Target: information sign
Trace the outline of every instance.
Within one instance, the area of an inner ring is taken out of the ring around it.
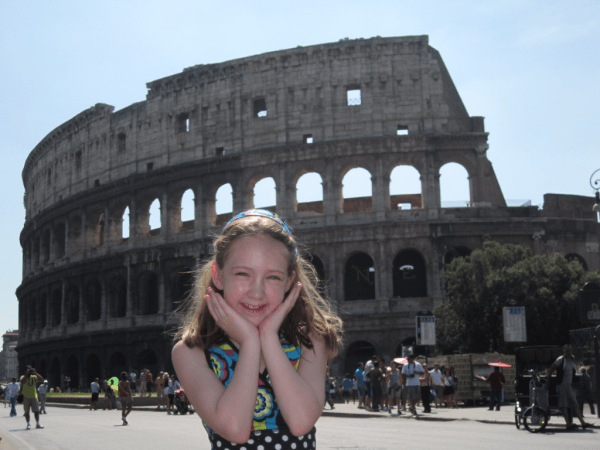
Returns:
[[[527,342],[525,307],[503,307],[504,338],[505,342]]]
[[[416,316],[416,329],[417,345],[436,345],[435,316]]]

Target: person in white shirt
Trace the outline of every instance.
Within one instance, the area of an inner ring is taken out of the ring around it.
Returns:
[[[442,379],[443,375],[441,371],[438,363],[434,363],[434,369],[430,372],[431,376],[431,383],[433,390],[435,393],[435,402],[436,408],[439,408],[443,398],[443,388]]]
[[[97,404],[99,396],[99,380],[97,377],[91,384],[91,390],[92,394],[91,401],[90,410],[95,409],[97,409]]]
[[[416,405],[420,398],[420,392],[421,390],[419,376],[424,373],[423,368],[420,363],[414,361],[414,355],[407,355],[407,364],[404,365],[402,369],[402,378],[405,380],[407,388],[407,395],[410,405],[410,410],[414,416],[416,414]]]
[[[10,416],[13,417],[17,415],[16,408],[16,398],[20,388],[20,384],[16,382],[16,378],[12,378],[12,382],[8,384],[7,388],[9,388],[8,392],[9,398],[11,405],[11,409]]]
[[[38,388],[38,394],[40,406],[40,414],[46,414],[45,404],[46,402],[46,395],[48,391],[48,382],[49,381],[45,380],[44,381]]]
[[[180,384],[177,380],[175,374],[173,374],[165,387],[165,393],[168,395],[169,401],[167,412],[170,415],[175,403],[174,400],[175,391],[180,390]]]

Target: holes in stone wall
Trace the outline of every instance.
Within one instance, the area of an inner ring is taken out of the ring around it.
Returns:
[[[268,209],[275,212],[276,208],[276,185],[274,179],[270,177],[262,179],[255,184],[253,190],[253,203],[255,208],[259,208]]]
[[[262,117],[266,117],[267,115],[267,109],[266,102],[265,98],[258,98],[253,100],[253,111],[254,117],[260,118]]]
[[[390,207],[392,210],[401,209],[409,209],[422,208],[422,187],[419,173],[414,167],[407,165],[400,165],[393,169],[390,176]]]
[[[440,168],[440,196],[442,208],[461,207],[468,207],[472,206],[470,191],[469,178],[468,172],[461,164],[455,163],[447,163]]]
[[[315,172],[311,172],[303,175],[299,178],[296,184],[296,212],[312,212],[318,214],[323,214],[323,189],[321,176]]]
[[[69,253],[74,254],[82,250],[82,221],[80,216],[75,216],[71,218],[69,225]]]
[[[343,213],[362,212],[372,211],[372,185],[370,172],[363,168],[353,168],[347,172],[342,180],[342,198],[343,203],[341,208]]]
[[[40,328],[45,328],[47,324],[47,294],[43,293],[41,297],[40,304]]]
[[[153,272],[149,271],[145,271],[138,277],[138,298],[137,313],[140,315],[150,315],[157,314],[159,307],[158,284],[158,276]]]
[[[396,135],[408,135],[409,133],[408,126],[404,125],[399,125],[397,126]]]
[[[306,144],[312,144],[313,142],[313,138],[312,134],[307,134],[303,135],[303,142]]]
[[[54,327],[59,326],[61,322],[62,304],[62,293],[58,288],[53,291],[51,302],[51,326]]]
[[[55,227],[54,232],[54,236],[53,249],[54,257],[57,259],[61,258],[65,256],[65,243],[66,237],[65,226],[62,222]]]
[[[214,212],[210,217],[215,217],[211,223],[213,225],[220,225],[224,224],[232,217],[233,207],[233,195],[231,183],[227,183],[219,187],[216,192],[214,208]]]
[[[420,253],[414,250],[403,250],[395,258],[393,262],[393,293],[394,297],[407,298],[412,298],[427,297],[427,292],[426,264]]]
[[[224,147],[217,147],[215,150],[216,157],[217,156],[223,156],[225,154]]]
[[[117,149],[122,152],[126,150],[126,134],[124,133],[118,133],[117,138]]]
[[[86,287],[85,305],[87,318],[88,321],[98,321],[101,317],[101,307],[102,303],[101,288],[100,284],[97,280],[93,280],[95,281],[90,282]]]
[[[344,275],[344,297],[346,301],[359,300],[366,300],[375,299],[376,294],[375,289],[375,271],[373,259],[367,254],[362,252],[358,252],[351,256],[345,264]]]
[[[362,100],[361,99],[361,89],[358,87],[348,87],[347,90],[347,105],[350,106],[357,106],[361,105]]]
[[[185,133],[189,132],[190,128],[190,122],[189,113],[182,113],[177,116],[177,132],[180,133]]]
[[[444,256],[444,264],[447,265],[451,263],[455,259],[459,257],[466,257],[470,255],[472,250],[467,247],[463,246],[457,246],[448,250]]]
[[[121,239],[125,240],[129,238],[130,234],[130,210],[128,206],[127,206],[121,216]]]
[[[125,280],[122,276],[116,275],[118,276],[113,277],[109,286],[109,313],[111,317],[116,318],[125,317],[127,309],[127,284]]]
[[[79,310],[80,292],[78,286],[69,286],[67,293],[67,324],[76,324],[79,320]]]
[[[161,224],[161,206],[158,198],[153,200],[153,201],[150,205],[148,212],[148,220],[149,230],[150,235],[155,236],[160,234]]]
[[[88,215],[87,226],[87,241],[89,246],[93,248],[97,248],[103,244],[104,236],[104,224],[105,226],[104,214],[99,210],[94,210]]]
[[[195,200],[194,193],[192,189],[187,189],[183,194],[181,200],[181,211],[180,215],[181,225],[181,231],[190,231],[194,230],[195,216]]]

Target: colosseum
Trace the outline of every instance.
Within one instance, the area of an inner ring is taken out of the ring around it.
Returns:
[[[374,352],[391,359],[415,339],[415,316],[444,301],[443,267],[456,256],[465,255],[489,239],[523,245],[538,253],[560,253],[579,260],[589,269],[600,269],[598,223],[592,210],[593,198],[547,194],[542,209],[535,206],[508,207],[487,154],[488,146],[483,117],[469,116],[438,51],[429,46],[427,35],[352,40],[272,52],[216,64],[193,66],[171,76],[147,83],[147,99],[115,112],[112,106],[99,103],[52,130],[29,154],[22,173],[26,219],[20,238],[23,251],[23,281],[17,291],[19,306],[19,365],[34,364],[52,385],[88,386],[92,378],[113,376],[124,370],[172,371],[169,331],[178,325],[173,311],[190,290],[191,270],[211,252],[211,238],[233,213],[253,207],[254,186],[262,179],[272,178],[276,186],[276,204],[268,208],[283,216],[310,254],[333,305],[345,321],[344,351],[333,361],[334,373],[340,374]],[[458,163],[467,171],[470,200],[460,207],[443,207],[440,200],[440,168],[449,163]],[[345,175],[353,168],[365,169],[371,174],[372,196],[344,199],[342,189]],[[421,192],[390,195],[391,171],[400,166],[410,166],[419,173]],[[298,180],[306,174],[319,174],[322,186],[322,201],[301,203],[297,198]],[[216,194],[220,187],[232,186],[232,212],[217,215]],[[194,194],[194,219],[182,221],[181,206],[185,192]],[[160,202],[160,227],[151,228],[149,221],[150,204]]]

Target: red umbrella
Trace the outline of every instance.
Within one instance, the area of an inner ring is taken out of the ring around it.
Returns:
[[[393,361],[398,364],[403,365],[407,364],[408,362],[409,361],[405,358],[403,357],[401,358],[395,358]]]
[[[507,368],[512,367],[511,365],[504,363],[500,361],[501,362],[488,363],[488,365],[493,366]]]

